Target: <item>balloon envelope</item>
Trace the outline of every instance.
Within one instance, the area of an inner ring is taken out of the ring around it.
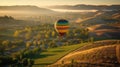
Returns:
[[[67,20],[61,19],[62,20],[58,20],[55,24],[55,28],[57,32],[58,32],[60,36],[64,36],[68,31],[69,27],[69,22]]]

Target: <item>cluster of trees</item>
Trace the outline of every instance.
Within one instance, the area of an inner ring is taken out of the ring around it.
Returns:
[[[8,19],[12,20],[15,19],[11,16],[2,16],[1,15],[0,20],[7,20],[5,19],[9,20]]]
[[[0,16],[0,23],[2,24],[14,21],[15,19],[11,16]]]
[[[40,25],[39,25],[35,27],[27,27],[24,29],[20,30],[16,30],[14,33],[14,37],[17,38],[22,38],[25,42],[27,47],[32,46],[30,45],[40,46],[44,44],[45,45],[47,45],[47,47],[53,47],[53,44],[55,47],[57,43],[58,44],[60,41],[63,45],[65,43],[72,44],[70,45],[80,43],[81,41],[87,39],[88,37],[88,30],[84,29],[72,28],[70,28],[70,30],[64,37],[60,38],[59,35],[55,30],[53,24],[42,24]]]
[[[56,32],[53,24],[48,24],[48,23],[46,24],[42,24],[37,26],[33,26],[33,27],[28,26],[22,29],[18,30],[15,31],[13,35],[14,39],[12,40],[5,40],[1,42],[2,45],[0,46],[1,50],[0,48],[0,54],[3,55],[4,55],[5,50],[10,50],[10,48],[21,48],[19,47],[24,46],[24,48],[28,49],[30,50],[38,47],[42,49],[43,50],[47,48],[51,48],[63,45],[63,46],[67,45],[71,45],[81,43],[87,41],[88,41],[88,33],[89,33],[87,29],[81,29],[73,27],[70,28],[68,33],[64,36],[63,37],[59,37],[59,36],[58,32]],[[19,51],[18,49],[17,51]]]
[[[15,48],[19,47],[23,44],[26,44],[22,41],[24,40],[16,40],[12,41],[8,40],[5,40],[0,43],[1,44],[0,47],[0,55],[4,55],[2,56],[10,54],[11,50]]]
[[[10,61],[14,62],[13,59],[15,59],[16,63],[10,63],[10,65],[12,64],[12,65],[16,64],[27,65],[33,64],[32,62],[34,61],[29,62],[29,58],[31,58],[31,59],[36,56],[41,54],[39,53],[48,48],[54,48],[60,46],[64,46],[76,44],[85,42],[88,38],[88,32],[89,34],[88,30],[84,29],[74,28],[76,27],[71,27],[69,31],[65,36],[61,37],[58,36],[60,35],[56,32],[53,24],[50,24],[46,23],[48,24],[43,24],[36,26],[30,27],[32,26],[28,26],[22,29],[16,30],[13,35],[14,39],[10,40],[5,40],[1,42],[0,51],[0,56],[11,55],[12,55],[12,60]],[[3,59],[2,61],[1,59],[2,63],[0,64],[3,64]],[[6,53],[9,52],[9,54]],[[13,50],[15,51],[12,51]]]
[[[33,63],[34,65],[34,60],[26,58],[21,59],[23,58],[15,58],[8,56],[0,56],[0,66],[2,66],[3,67],[3,66],[16,67],[16,66],[19,67],[26,67],[24,66],[32,67]]]
[[[45,23],[51,23],[56,22],[54,21],[61,19],[62,18],[72,21],[70,20],[75,21],[77,17],[78,18],[85,18],[90,15],[86,14],[76,13],[73,13],[69,12],[71,13],[66,13],[54,14],[50,15],[52,14],[48,15],[44,15],[36,16],[31,16],[23,19],[32,20],[34,20],[39,21]],[[93,14],[92,13],[92,15],[93,15]]]

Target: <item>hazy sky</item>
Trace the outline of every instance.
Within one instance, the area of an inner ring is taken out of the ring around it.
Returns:
[[[7,5],[30,5],[43,6],[56,5],[69,5],[82,4],[87,4],[100,5],[107,5],[116,4],[120,4],[120,0],[0,0],[0,5],[4,6]]]

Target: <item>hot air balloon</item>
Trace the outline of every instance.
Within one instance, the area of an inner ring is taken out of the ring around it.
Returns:
[[[61,19],[57,21],[54,25],[56,30],[60,36],[62,36],[66,35],[67,31],[68,33],[69,26],[69,22],[68,21],[64,19]]]

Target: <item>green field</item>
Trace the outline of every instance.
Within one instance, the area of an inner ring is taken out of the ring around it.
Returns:
[[[35,60],[35,65],[32,67],[41,67],[45,66],[49,64],[51,64],[55,62],[65,55],[72,51],[85,45],[85,42],[84,44],[80,44],[68,46],[63,46],[55,48],[51,48],[47,49],[45,52],[39,53],[41,54],[36,56],[32,58],[36,59]]]

